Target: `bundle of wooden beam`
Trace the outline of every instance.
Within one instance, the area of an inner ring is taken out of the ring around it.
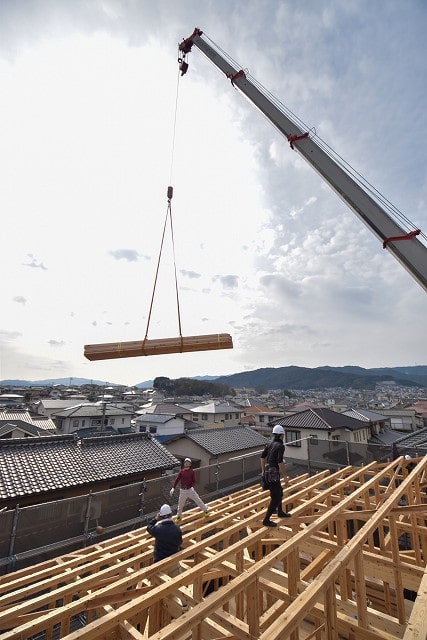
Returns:
[[[168,338],[112,343],[84,345],[84,355],[90,361],[131,357],[177,353],[226,349],[233,348],[232,338],[228,333],[216,334]]]

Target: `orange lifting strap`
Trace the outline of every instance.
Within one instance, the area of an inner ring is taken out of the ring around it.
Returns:
[[[154,284],[148,317],[145,338],[141,341],[136,341],[88,345],[84,345],[84,355],[89,361],[153,355],[214,350],[233,348],[232,338],[228,333],[182,337],[178,289],[176,270],[172,220],[171,203],[173,189],[170,185],[167,192],[168,204]],[[175,283],[178,317],[179,337],[174,338],[154,339],[150,340],[147,338],[151,316],[165,233],[168,217],[170,221],[174,257]]]

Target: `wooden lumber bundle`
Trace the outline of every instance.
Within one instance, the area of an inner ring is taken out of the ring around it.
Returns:
[[[216,334],[169,338],[122,342],[87,345],[84,346],[84,355],[90,361],[131,357],[177,353],[225,349],[229,349],[233,348],[232,338],[228,333]]]

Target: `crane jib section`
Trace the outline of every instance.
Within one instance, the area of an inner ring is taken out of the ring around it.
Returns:
[[[384,249],[388,250],[427,292],[427,247],[416,237],[423,235],[414,225],[409,231],[381,205],[386,199],[382,197],[375,199],[375,189],[369,185],[368,190],[339,162],[319,144],[309,132],[301,128],[301,123],[292,118],[280,108],[280,103],[261,90],[259,85],[238,65],[206,37],[200,29],[196,28],[191,36],[183,40],[179,45],[179,61],[182,76],[188,71],[187,56],[194,45],[221,70],[237,89],[247,97],[288,141],[292,149],[300,154],[347,205],[380,240]]]

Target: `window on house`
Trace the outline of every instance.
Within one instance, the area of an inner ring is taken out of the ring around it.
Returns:
[[[237,412],[235,415],[235,419],[239,419],[239,415]]]
[[[121,420],[122,425],[123,423],[124,425],[125,420],[123,417]]]
[[[110,418],[109,423],[110,425],[114,425],[115,423],[115,418]]]
[[[101,426],[102,422],[101,419],[92,419],[91,422],[91,426]]]
[[[336,436],[332,436],[332,441],[338,442],[340,439],[340,438],[337,434]]]
[[[299,431],[286,431],[285,434],[285,441],[288,446],[301,447],[301,432]]]
[[[73,419],[72,424],[73,428],[77,428],[79,425],[79,420],[77,419]]]
[[[317,445],[318,445],[318,436],[316,435],[310,435],[310,444]]]
[[[206,413],[202,413],[201,416],[201,420],[203,421],[207,421],[208,417],[207,419],[207,415]]]
[[[151,434],[156,434],[157,432],[157,427],[153,426],[151,426],[150,425],[149,430]]]
[[[196,413],[194,413],[192,417],[192,420],[197,422],[198,420],[198,414]],[[203,413],[202,415],[202,420],[203,418]]]
[[[140,425],[139,428],[139,432],[146,432],[146,426],[144,425]]]
[[[82,427],[86,426],[85,425],[85,419],[83,419],[82,422]]]
[[[264,422],[264,417],[265,416],[261,415],[259,417],[259,422],[262,423]]]

